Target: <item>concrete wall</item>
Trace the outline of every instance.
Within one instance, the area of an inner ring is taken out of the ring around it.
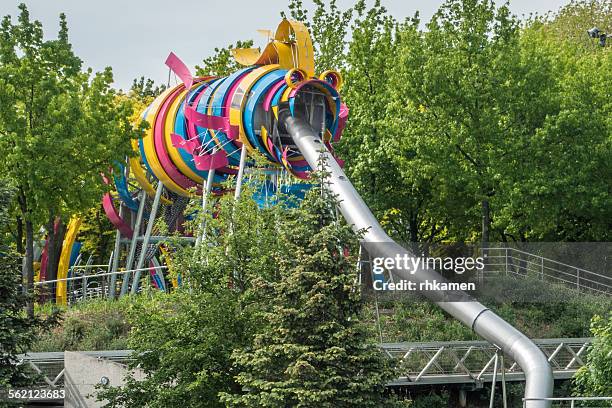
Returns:
[[[107,360],[99,358],[88,356],[82,353],[65,351],[64,356],[64,368],[65,366],[64,379],[66,394],[64,402],[65,407],[74,408],[96,408],[105,405],[104,401],[96,402],[96,385],[100,384],[103,377],[107,377],[110,386],[118,386],[124,384],[124,378],[128,372],[127,366]],[[140,379],[144,378],[144,373],[139,370],[134,370],[133,375],[136,379]]]

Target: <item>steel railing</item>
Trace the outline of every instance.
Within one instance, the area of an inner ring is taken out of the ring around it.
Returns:
[[[562,404],[567,402],[568,404],[562,405],[572,408],[577,407],[576,402],[583,402],[606,401],[612,401],[612,397],[558,397],[554,398],[523,398],[523,407],[525,407],[527,401],[546,401],[559,402]],[[588,406],[582,405],[578,405],[583,408],[588,408]]]
[[[133,274],[140,271],[161,270],[167,269],[167,266],[155,266],[144,268],[127,270],[123,270],[112,272],[102,269],[95,269],[84,266],[73,266],[70,270],[70,277],[60,279],[35,282],[34,285],[41,293],[45,292],[45,286],[54,284],[61,281],[67,282],[67,290],[68,298],[67,302],[69,305],[83,300],[97,298],[106,298],[110,287],[110,277],[113,275],[123,275],[127,273]],[[84,272],[79,271],[84,270]]]
[[[485,265],[487,273],[502,273],[509,276],[534,277],[544,281],[563,284],[579,291],[586,291],[601,294],[612,295],[612,276],[608,276],[531,253],[510,247],[499,247],[482,250],[488,255]]]

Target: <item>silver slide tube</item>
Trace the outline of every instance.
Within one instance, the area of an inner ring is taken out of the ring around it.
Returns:
[[[368,243],[384,243],[384,245],[373,245],[372,248],[380,253],[371,253],[376,257],[395,257],[396,254],[414,256],[410,252],[394,242],[384,231],[333,157],[326,148],[317,134],[305,120],[292,116],[286,109],[278,113],[281,121],[311,168],[319,168],[320,159],[325,162],[326,171],[330,173],[327,181],[332,192],[337,196],[342,214],[355,230],[367,230],[362,240]],[[551,368],[545,355],[529,338],[477,301],[471,300],[463,302],[452,302],[436,301],[435,303],[486,340],[500,348],[503,353],[518,363],[524,372],[526,380],[525,398],[551,398],[554,384]],[[428,280],[446,281],[443,277],[434,271],[427,269],[420,269],[413,276],[402,270],[396,270],[392,273],[399,278],[418,282]],[[531,401],[526,402],[526,408],[550,408],[550,401]],[[423,295],[437,299],[441,299],[430,291]]]

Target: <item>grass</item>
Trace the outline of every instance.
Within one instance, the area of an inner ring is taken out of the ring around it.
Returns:
[[[130,329],[127,317],[131,304],[134,300],[129,297],[125,297],[116,301],[100,300],[91,300],[79,303],[69,308],[62,308],[62,321],[60,325],[49,332],[41,333],[32,351],[36,352],[51,351],[73,351],[112,350],[128,349],[127,342]],[[38,313],[50,313],[52,306],[47,305],[36,309]]]

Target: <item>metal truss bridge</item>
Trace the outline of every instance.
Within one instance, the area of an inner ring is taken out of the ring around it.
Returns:
[[[524,374],[516,363],[510,360],[504,360],[496,347],[484,341],[454,341],[450,342],[406,343],[382,343],[381,348],[390,358],[397,359],[400,365],[401,376],[387,385],[391,387],[402,387],[459,384],[471,384],[477,388],[487,383],[504,378],[506,382],[524,380]],[[555,379],[570,379],[583,364],[592,338],[538,339],[534,341],[546,355],[552,367]],[[53,388],[64,388],[64,352],[44,352],[42,353],[31,353],[19,356],[19,363],[27,366],[39,379],[38,387]],[[132,350],[82,352],[87,355],[124,364],[131,359]]]
[[[502,377],[507,381],[524,381],[524,374],[515,362],[504,358],[497,347],[485,341],[452,341],[446,342],[412,343],[382,343],[381,348],[390,357],[400,361],[400,377],[387,385],[392,386],[407,386],[457,384],[470,384],[480,388],[484,383],[492,383],[495,375],[498,382]],[[564,339],[543,339],[534,341],[547,357],[552,368],[555,380],[570,379],[584,363],[585,356],[592,339],[588,338],[566,338]]]

